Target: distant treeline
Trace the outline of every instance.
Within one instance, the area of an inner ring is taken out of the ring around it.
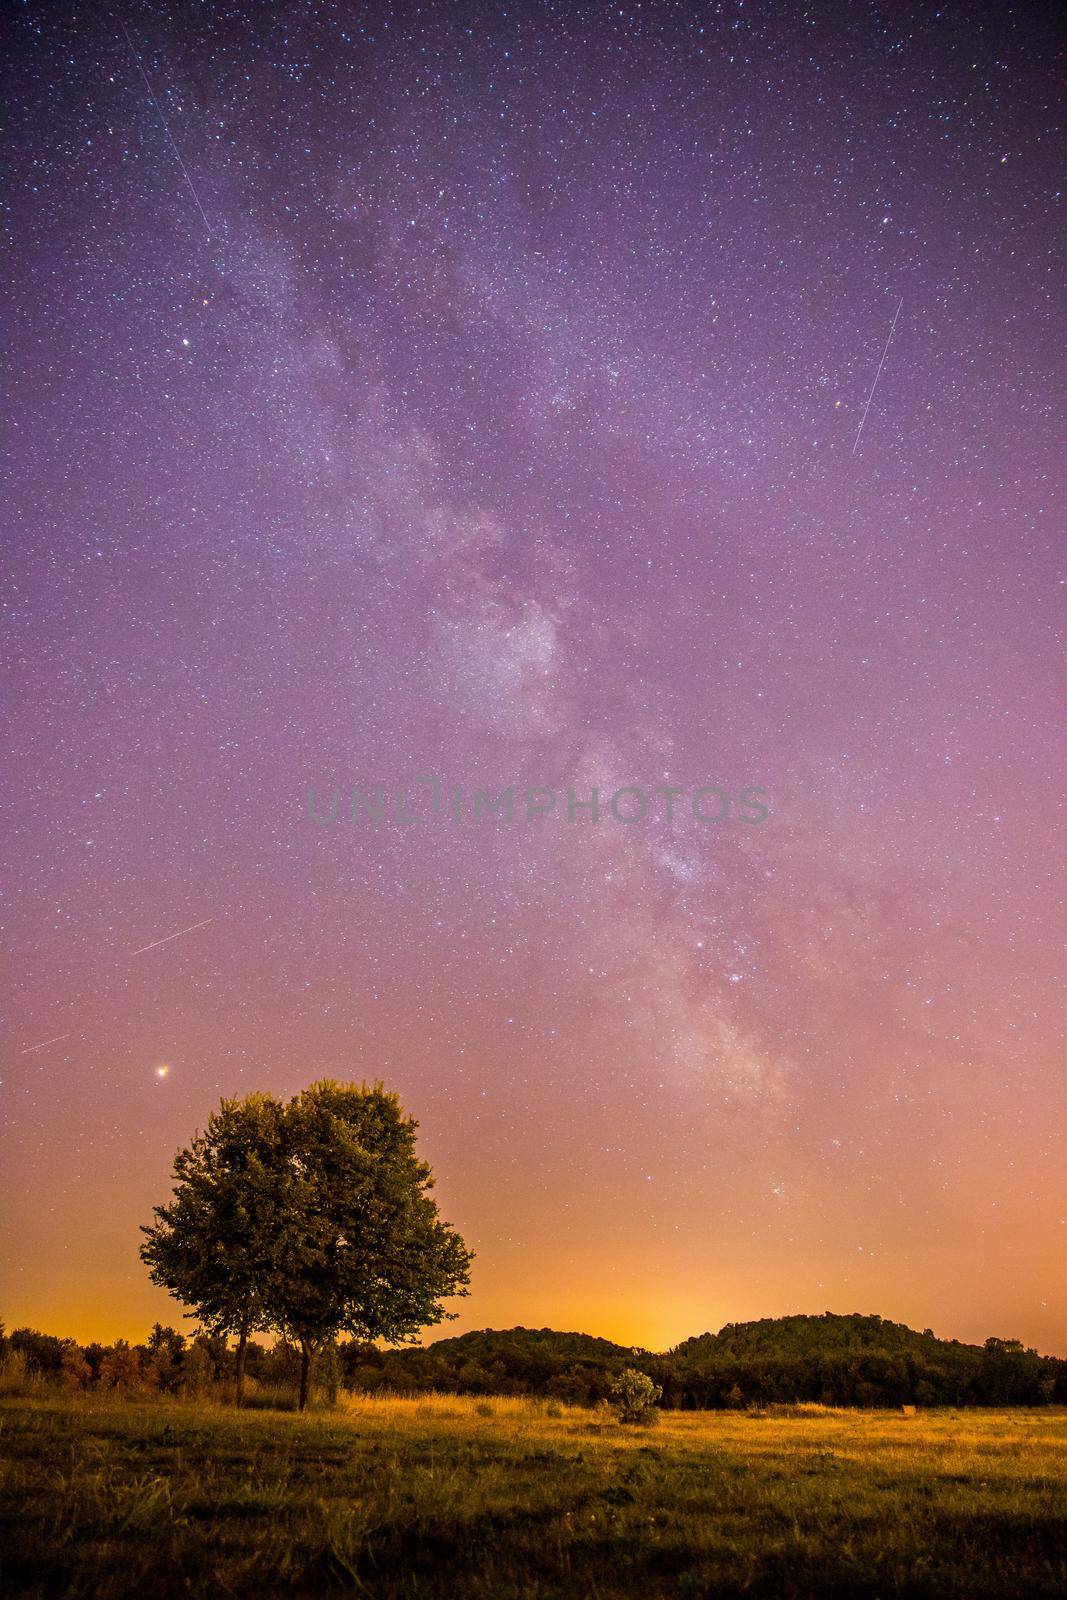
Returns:
[[[1041,1356],[1012,1339],[989,1338],[982,1347],[947,1340],[872,1316],[824,1314],[733,1324],[688,1340],[664,1354],[625,1347],[589,1335],[525,1329],[473,1332],[420,1347],[385,1350],[353,1341],[328,1347],[320,1360],[318,1385],[329,1399],[341,1389],[414,1395],[435,1390],[480,1395],[534,1395],[570,1404],[593,1405],[606,1398],[622,1369],[637,1366],[662,1387],[662,1406],[673,1409],[724,1409],[811,1402],[834,1406],[986,1406],[1067,1404],[1067,1360]],[[198,1334],[189,1337],[157,1324],[146,1344],[83,1345],[25,1328],[0,1335],[0,1367],[10,1391],[19,1377],[71,1387],[202,1394],[232,1381],[234,1357],[224,1338]],[[247,1370],[255,1392],[290,1386],[299,1365],[299,1351],[283,1340],[272,1347],[249,1346]]]
[[[637,1366],[662,1387],[662,1406],[672,1409],[725,1409],[776,1403],[814,1402],[832,1406],[963,1405],[1042,1405],[1067,1402],[1067,1360],[1039,1356],[1016,1340],[991,1338],[981,1347],[943,1340],[873,1316],[822,1315],[780,1318],[726,1326],[718,1333],[691,1338],[664,1355],[628,1348],[585,1335],[522,1329],[478,1332],[436,1342],[427,1348],[390,1351],[344,1346],[345,1380],[358,1389],[416,1392],[434,1389],[471,1393],[538,1394],[572,1403],[593,1404],[606,1396],[616,1373],[626,1366]]]

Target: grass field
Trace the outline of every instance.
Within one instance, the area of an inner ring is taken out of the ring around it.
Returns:
[[[594,1414],[527,1401],[442,1398],[351,1400],[327,1413],[240,1412],[204,1404],[23,1400],[0,1404],[2,1580],[6,1594],[162,1600],[175,1596],[361,1595],[459,1600],[700,1596],[1063,1596],[1067,1591],[1067,1415],[1064,1411],[931,1413],[907,1420],[887,1413],[799,1411],[795,1414],[667,1413],[655,1430],[628,1429]]]

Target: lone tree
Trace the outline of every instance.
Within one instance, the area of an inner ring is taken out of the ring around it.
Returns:
[[[141,1230],[147,1237],[140,1251],[153,1280],[190,1308],[210,1334],[237,1335],[235,1402],[243,1400],[245,1357],[249,1333],[271,1327],[270,1293],[282,1201],[278,1177],[284,1169],[283,1108],[274,1097],[255,1093],[242,1100],[224,1100],[208,1120],[207,1129],[176,1155],[174,1200],[154,1209],[155,1223]]]
[[[341,1085],[326,1081],[314,1084],[284,1105],[266,1094],[223,1103],[203,1134],[175,1159],[175,1200],[159,1209],[141,1252],[155,1279],[191,1307],[212,1332],[237,1332],[239,1369],[249,1332],[272,1329],[295,1341],[301,1350],[300,1409],[308,1403],[314,1355],[340,1333],[397,1343],[414,1340],[422,1327],[449,1317],[440,1300],[466,1291],[471,1255],[459,1235],[438,1217],[430,1167],[415,1154],[416,1124],[382,1086]]]

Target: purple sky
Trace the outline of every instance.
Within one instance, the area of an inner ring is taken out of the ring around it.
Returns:
[[[1011,1335],[1066,1354],[1062,838],[1063,265],[1058,218],[1063,158],[1053,14],[1036,5],[335,6],[97,7],[34,2],[7,23],[6,346],[3,825],[6,1321],[111,1338],[178,1315],[137,1262],[138,1226],[167,1192],[170,1160],[222,1095],[381,1075],[420,1120],[444,1210],[479,1254],[460,1326],[555,1324],[661,1346],[726,1321],[800,1310],[874,1311],[963,1338]],[[427,775],[462,789],[549,786],[562,798],[543,819],[314,824],[306,795]],[[644,823],[566,819],[566,791],[724,787],[735,812],[718,828],[654,802]],[[735,816],[744,786],[764,789],[770,816],[758,827]]]

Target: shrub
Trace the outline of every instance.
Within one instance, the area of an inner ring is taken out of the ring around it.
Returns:
[[[92,1370],[81,1347],[73,1340],[65,1341],[62,1362],[61,1374],[64,1382],[70,1387],[83,1390],[89,1386],[93,1378]]]
[[[0,1397],[25,1397],[39,1392],[43,1386],[43,1380],[40,1374],[32,1370],[24,1352],[19,1349],[8,1348],[0,1361]]]
[[[611,1395],[619,1421],[631,1425],[650,1425],[659,1421],[657,1405],[663,1390],[645,1373],[633,1368],[626,1368],[612,1384]]]
[[[136,1389],[143,1387],[143,1378],[141,1356],[137,1349],[133,1348],[124,1340],[118,1340],[113,1346],[106,1348],[101,1358],[98,1377],[101,1388]]]
[[[319,1358],[315,1376],[318,1389],[325,1404],[330,1407],[336,1406],[343,1376],[339,1353],[336,1341],[331,1341],[325,1346]]]
[[[214,1376],[214,1367],[209,1350],[199,1340],[195,1340],[185,1353],[182,1365],[182,1387],[185,1394],[198,1398],[206,1393]]]
[[[28,1328],[14,1329],[6,1343],[11,1352],[22,1352],[30,1372],[49,1377],[58,1375],[61,1369],[65,1341],[58,1337],[41,1333],[37,1330]]]

